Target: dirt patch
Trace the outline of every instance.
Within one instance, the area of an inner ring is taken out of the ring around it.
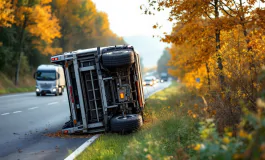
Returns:
[[[63,134],[61,130],[59,130],[53,133],[48,133],[43,135],[45,136],[55,138],[89,138],[93,136],[94,135],[88,134],[70,134],[72,135],[67,134]]]

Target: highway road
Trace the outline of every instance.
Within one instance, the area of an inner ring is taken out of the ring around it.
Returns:
[[[10,95],[0,96],[0,159],[21,160],[28,159],[26,160],[34,159],[32,160],[41,159],[56,159],[60,160],[63,159],[69,155],[69,151],[73,151],[88,140],[88,136],[84,138],[84,136],[80,137],[51,137],[46,134],[55,133],[61,129],[65,122],[69,120],[70,113],[68,105],[67,95],[65,91],[63,96],[55,96],[51,95],[36,97],[35,92],[30,93],[14,94]],[[145,97],[147,97],[160,90],[169,86],[170,82],[159,83],[154,86],[150,86],[144,87]]]

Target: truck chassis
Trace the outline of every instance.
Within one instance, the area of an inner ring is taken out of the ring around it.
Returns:
[[[51,57],[51,62],[60,65],[64,68],[70,111],[70,121],[66,122],[62,129],[62,132],[70,134],[75,133],[89,133],[113,131],[114,132],[129,132],[139,129],[143,123],[143,111],[145,104],[143,89],[139,55],[132,46],[124,45],[116,46],[100,47],[89,49],[79,50],[65,53]]]

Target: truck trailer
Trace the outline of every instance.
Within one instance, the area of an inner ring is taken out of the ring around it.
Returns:
[[[51,57],[51,62],[62,66],[64,70],[68,95],[70,114],[70,120],[63,126],[62,131],[64,134],[83,133],[87,133],[106,132],[110,131],[115,132],[130,132],[136,130],[142,126],[143,122],[143,111],[145,104],[143,89],[139,55],[135,50],[133,46],[125,45],[116,46],[100,47],[69,52],[68,52]]]

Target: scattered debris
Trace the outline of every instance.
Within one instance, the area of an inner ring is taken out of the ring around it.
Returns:
[[[63,138],[61,139],[66,138],[88,138],[92,137],[92,135],[86,134],[74,134],[76,135],[63,134],[61,130],[59,130],[53,133],[48,133],[43,136],[46,136],[54,138]]]

